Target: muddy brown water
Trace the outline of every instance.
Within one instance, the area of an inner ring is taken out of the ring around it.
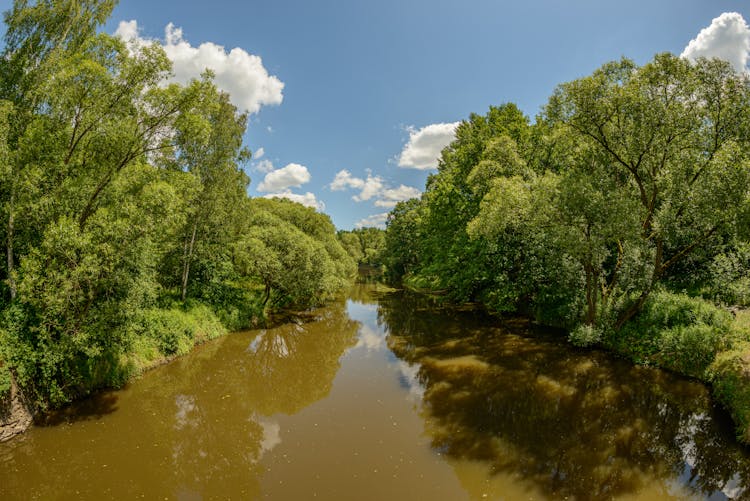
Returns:
[[[724,413],[714,408],[704,386],[658,370],[634,366],[599,352],[576,350],[519,320],[498,321],[479,312],[443,308],[415,295],[375,292],[373,285],[358,285],[346,300],[312,312],[312,316],[269,329],[236,333],[204,345],[187,356],[149,372],[123,390],[104,393],[73,406],[12,441],[0,444],[0,499],[325,499],[389,500],[532,499],[741,499],[750,495],[750,455],[732,439],[732,425]]]

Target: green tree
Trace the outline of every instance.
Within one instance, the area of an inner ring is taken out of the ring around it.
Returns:
[[[190,97],[182,100],[189,105],[182,108],[174,124],[174,134],[159,161],[170,169],[189,173],[195,180],[197,189],[187,191],[188,218],[179,247],[174,250],[179,254],[181,299],[186,300],[191,276],[191,265],[196,261],[202,274],[194,289],[198,291],[226,278],[230,257],[227,249],[237,232],[239,208],[245,198],[249,179],[240,166],[250,155],[242,140],[247,124],[247,114],[238,112],[235,106],[230,103],[228,94],[219,91],[213,83],[211,74],[207,73],[201,81],[194,81],[182,92]],[[217,266],[217,261],[221,261],[225,266]]]
[[[580,146],[572,155],[570,168],[589,172],[607,180],[596,190],[609,199],[622,199],[625,206],[614,212],[622,218],[631,210],[637,215],[636,221],[616,221],[609,240],[617,239],[615,264],[621,262],[630,247],[648,264],[647,281],[632,288],[632,297],[617,314],[615,325],[619,328],[639,311],[654,288],[667,277],[671,270],[699,247],[704,247],[722,233],[735,231],[740,214],[746,210],[748,193],[747,122],[750,100],[747,76],[735,73],[727,62],[703,59],[693,63],[669,54],[661,54],[648,64],[638,67],[628,60],[607,64],[590,76],[559,86],[545,111],[547,119]],[[610,271],[609,289],[617,278],[616,265]],[[599,289],[603,284],[592,282],[592,289]]]

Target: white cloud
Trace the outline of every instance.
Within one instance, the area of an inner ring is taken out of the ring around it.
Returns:
[[[373,176],[369,171],[366,179],[359,178],[352,176],[348,170],[345,169],[338,172],[329,186],[334,191],[341,191],[347,189],[355,189],[360,190],[360,194],[352,196],[352,199],[358,202],[369,200],[381,193],[385,186],[382,178],[378,176]]]
[[[131,20],[129,21],[120,21],[114,35],[118,37],[127,42],[133,42],[139,44],[147,41],[139,36],[139,32],[137,22],[136,20]]]
[[[734,12],[720,14],[720,16],[712,20],[711,25],[701,30],[697,37],[690,41],[680,56],[693,61],[701,57],[712,58],[716,57],[729,61],[738,72],[746,71],[750,52],[750,28],[741,14]]]
[[[390,208],[395,206],[397,202],[420,196],[421,192],[415,188],[402,185],[396,188],[388,188],[383,179],[379,176],[374,176],[369,171],[366,179],[355,177],[347,170],[345,169],[338,172],[329,186],[332,191],[340,191],[348,189],[355,189],[361,192],[351,198],[358,202],[366,201],[375,198],[374,205],[378,207]]]
[[[454,122],[452,123],[440,123],[428,125],[420,129],[409,127],[409,140],[400,154],[398,160],[399,167],[413,168],[423,170],[431,169],[436,167],[442,150],[454,140],[455,136],[455,131],[460,122]]]
[[[383,229],[385,228],[385,223],[388,216],[388,211],[383,213],[375,214],[362,219],[355,224],[355,228],[370,227],[377,227]]]
[[[263,181],[259,185],[257,189],[262,192],[278,192],[285,191],[292,187],[298,187],[310,181],[311,176],[306,166],[294,163],[291,163],[282,168],[268,172],[265,176]]]
[[[359,202],[369,200],[379,195],[384,186],[383,180],[378,176],[373,176],[369,173],[361,188],[360,194],[352,197],[355,201]]]
[[[253,159],[258,160],[260,160],[265,154],[264,148],[263,147],[259,147],[254,153],[253,155]]]
[[[314,193],[308,192],[304,194],[296,194],[288,190],[277,193],[272,193],[264,195],[264,198],[283,198],[288,199],[306,206],[314,208],[322,212],[325,208],[325,204],[317,199]]]
[[[330,186],[331,190],[336,191],[341,191],[350,188],[360,189],[364,186],[365,182],[363,179],[353,177],[349,171],[345,169],[343,169],[336,174]]]
[[[198,77],[208,68],[215,73],[215,82],[218,88],[228,93],[232,102],[241,110],[256,114],[264,105],[277,105],[282,102],[284,85],[276,76],[269,75],[260,57],[249,53],[240,48],[234,48],[227,52],[224,47],[207,41],[194,48],[184,37],[182,30],[170,23],[165,27],[165,41],[155,41],[140,36],[137,21],[120,21],[115,35],[130,43],[139,46],[155,42],[161,44],[173,65],[172,81],[184,84]]]
[[[263,159],[253,164],[252,168],[256,171],[263,173],[268,173],[274,170],[275,168],[272,161],[268,159]]]
[[[395,207],[398,202],[420,197],[421,193],[418,189],[401,184],[398,188],[387,189],[382,192],[379,199],[374,202],[374,206],[389,208]]]

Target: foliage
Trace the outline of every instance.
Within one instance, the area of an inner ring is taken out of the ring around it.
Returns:
[[[610,333],[604,343],[615,348],[618,352],[623,353],[641,362],[654,363],[688,375],[702,379],[706,377],[706,370],[718,353],[729,349],[736,337],[732,327],[732,316],[727,312],[702,299],[690,297],[686,295],[660,291],[651,295],[641,312],[617,333]]]
[[[750,343],[745,342],[728,351],[719,354],[709,369],[709,376],[713,389],[713,394],[722,405],[728,409],[737,426],[737,436],[746,443],[750,443],[750,360],[747,359],[750,352]]]
[[[346,285],[354,273],[354,264],[338,241],[330,218],[293,202],[251,201],[246,192],[249,180],[241,165],[251,156],[243,142],[248,116],[238,111],[227,94],[218,90],[210,72],[184,85],[167,84],[172,65],[159,44],[130,44],[100,31],[116,2],[108,0],[15,2],[5,16],[4,46],[0,55],[0,236],[4,257],[0,262],[0,355],[3,373],[10,371],[39,408],[55,407],[100,387],[121,385],[134,373],[226,331],[256,324],[264,316],[263,276],[247,266],[255,256],[234,252],[248,242],[264,242],[282,253],[294,249],[276,269],[273,306],[317,303]]]
[[[572,328],[582,323],[603,331],[618,331],[641,310],[653,291],[687,277],[700,280],[725,301],[742,302],[748,289],[742,247],[749,205],[750,165],[748,124],[740,118],[750,111],[750,86],[746,75],[735,73],[729,64],[715,59],[692,62],[662,53],[640,68],[627,59],[606,64],[589,76],[559,86],[533,125],[512,103],[490,109],[485,116],[472,115],[458,127],[455,141],[443,151],[437,173],[429,177],[422,199],[399,205],[389,215],[384,258],[394,281],[406,277],[410,283],[432,284],[456,301],[480,300],[494,310],[527,312],[548,323]]]
[[[234,247],[234,262],[241,276],[257,277],[265,288],[263,305],[269,301],[276,306],[310,306],[330,298],[350,280],[356,271],[355,264],[340,244],[329,218],[311,209],[283,199],[256,199],[250,203],[250,216],[247,221],[249,228]]]
[[[354,261],[359,265],[378,266],[382,265],[384,246],[385,248],[385,232],[380,229],[372,227],[358,228],[351,231],[339,230],[337,235],[341,244]]]
[[[12,382],[11,375],[10,371],[8,367],[4,365],[0,365],[0,413],[5,403],[8,401],[11,393],[11,386]]]

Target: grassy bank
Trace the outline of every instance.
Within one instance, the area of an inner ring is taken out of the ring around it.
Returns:
[[[750,445],[750,309],[737,312],[733,324],[735,331],[740,333],[741,337],[731,348],[718,354],[709,369],[709,377],[715,398],[729,411],[737,426],[737,433],[738,439],[745,443]]]
[[[95,352],[82,347],[86,342],[84,333],[54,340],[57,347],[63,347],[65,352],[39,349],[35,346],[29,347],[28,342],[31,332],[21,315],[16,323],[6,320],[5,325],[11,328],[0,329],[0,346],[5,348],[0,355],[0,406],[8,403],[11,384],[11,374],[7,367],[13,367],[13,376],[24,394],[27,407],[36,414],[60,407],[100,389],[120,387],[146,371],[188,353],[196,346],[236,330],[261,325],[266,321],[261,294],[254,291],[244,291],[241,295],[217,304],[192,300],[183,302],[168,298],[161,301],[159,306],[139,311],[125,321],[117,330],[110,333],[111,345],[100,348]]]

